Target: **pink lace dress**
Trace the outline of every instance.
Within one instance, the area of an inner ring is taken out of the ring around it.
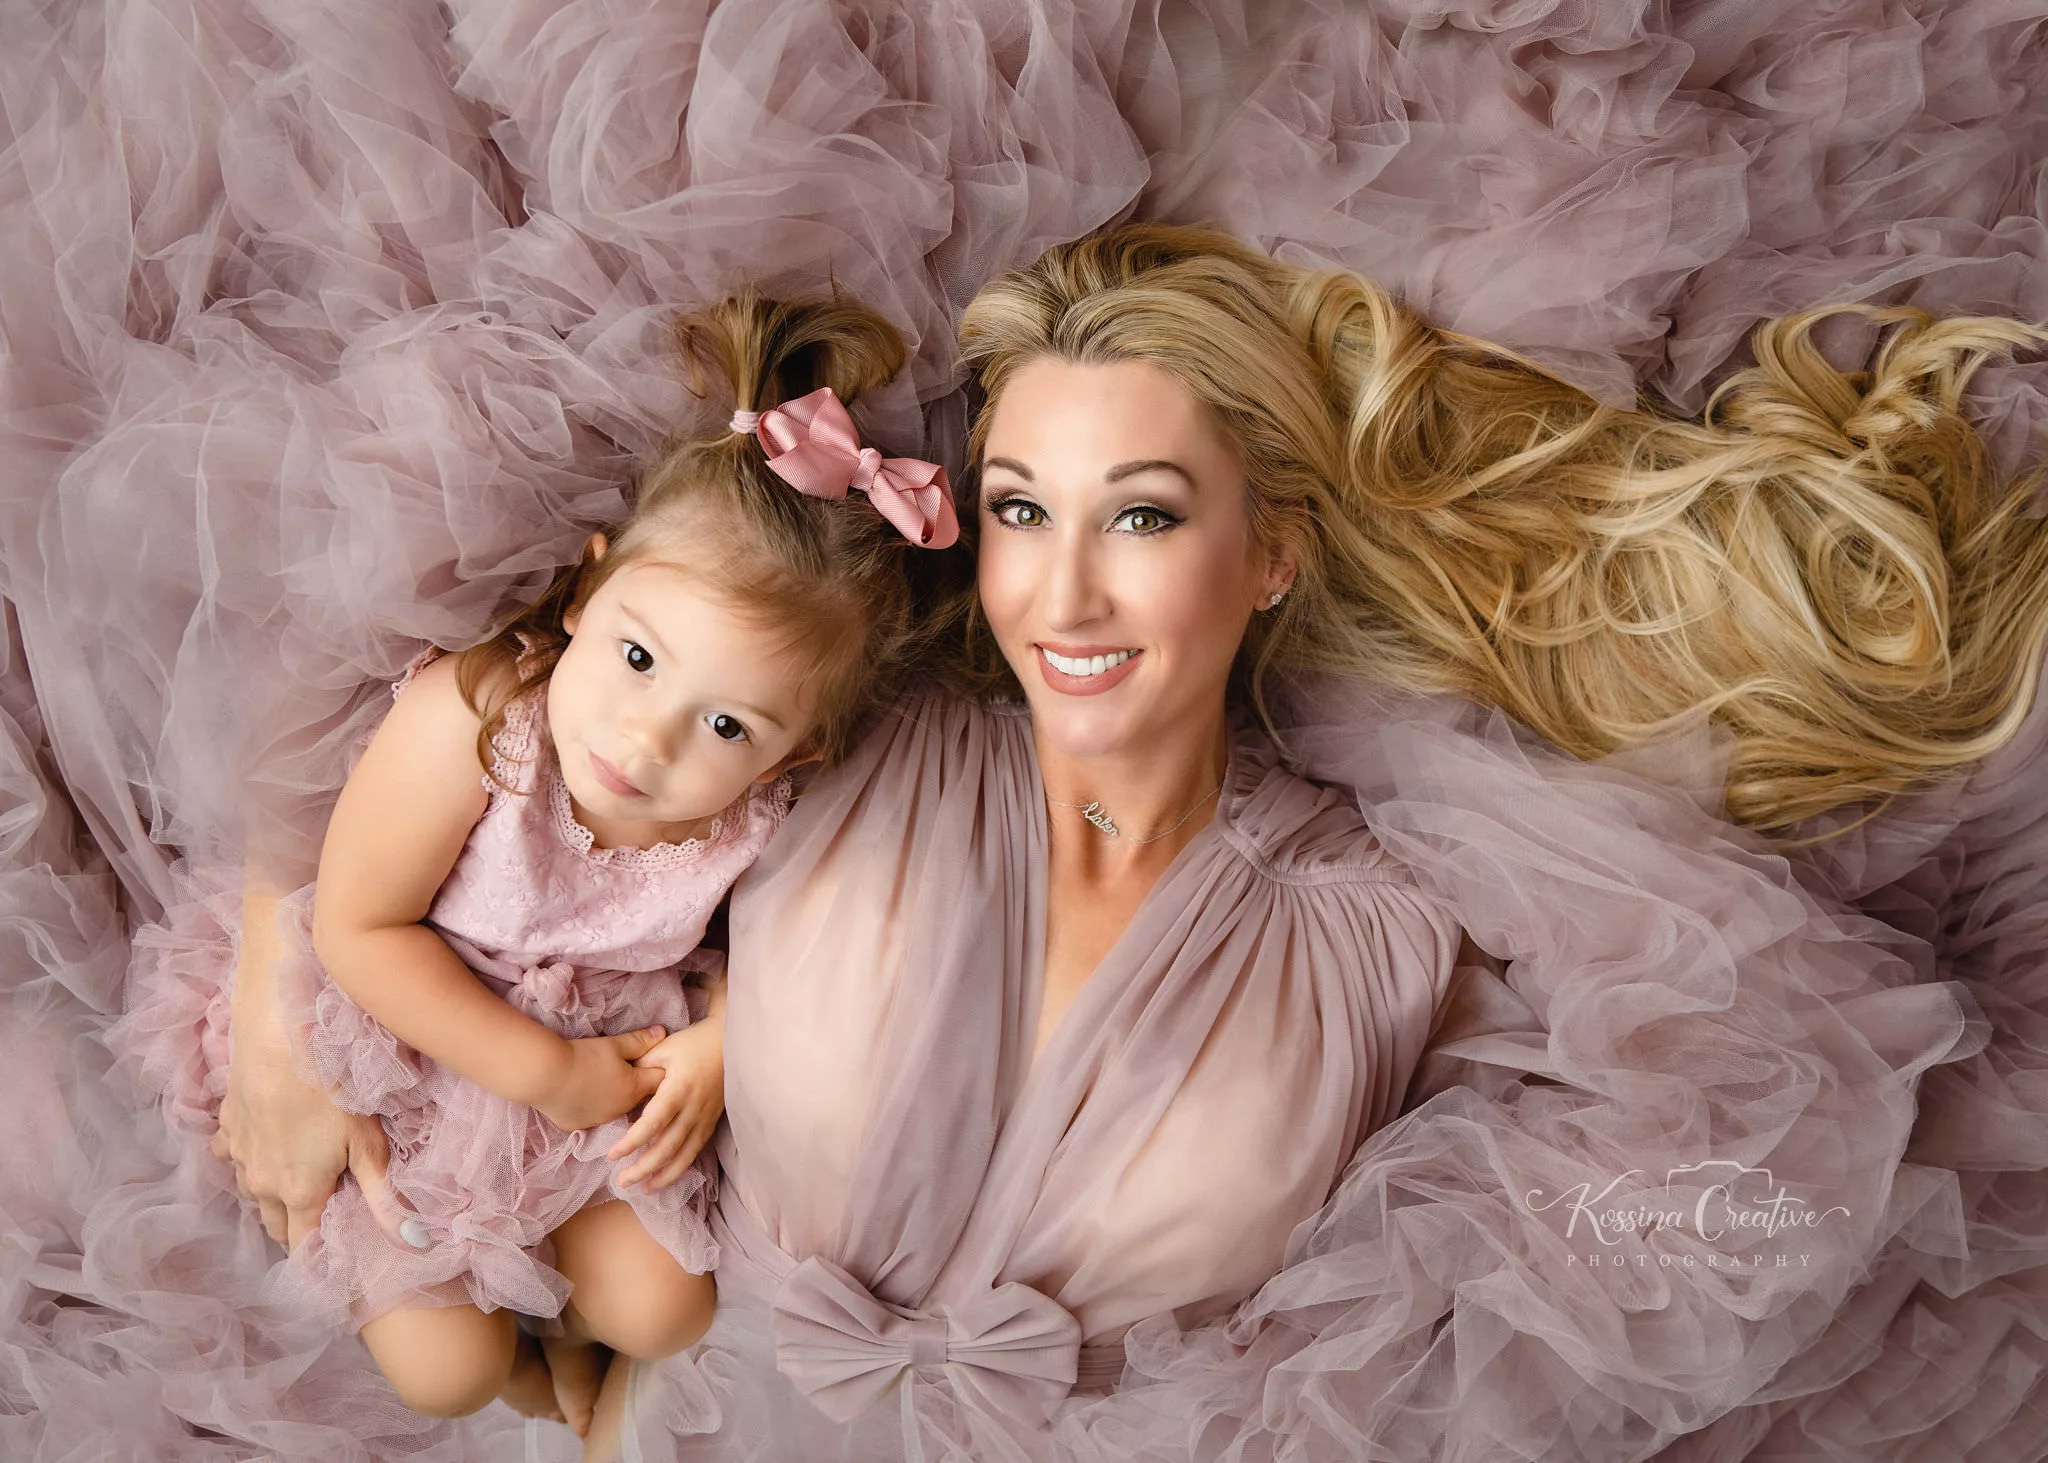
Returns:
[[[566,1302],[570,1286],[553,1266],[549,1233],[585,1207],[620,1197],[685,1269],[706,1273],[718,1258],[705,1221],[717,1169],[708,1151],[682,1180],[658,1192],[614,1186],[626,1163],[603,1156],[629,1125],[625,1117],[578,1133],[565,1131],[532,1108],[500,1098],[400,1042],[330,981],[312,956],[310,885],[280,903],[278,919],[288,958],[276,974],[279,991],[307,1019],[313,1074],[336,1089],[340,1106],[380,1116],[391,1144],[393,1193],[403,1217],[380,1225],[367,1195],[346,1178],[311,1235],[272,1276],[277,1296],[361,1324],[390,1309],[465,1303],[553,1318]],[[787,813],[788,785],[752,788],[702,839],[645,848],[597,848],[575,815],[547,737],[538,695],[514,703],[495,741],[490,800],[427,917],[484,983],[527,1015],[569,1038],[616,1034],[657,1023],[676,1031],[692,1020],[683,974],[718,967],[719,955],[698,950],[708,919],[735,878],[753,861]],[[207,999],[201,1023],[224,1028],[234,945],[197,909],[156,936],[201,951],[214,979],[180,986]],[[220,1084],[205,1061],[189,1072],[195,1117],[217,1113]],[[431,651],[410,666],[394,694],[435,657]]]

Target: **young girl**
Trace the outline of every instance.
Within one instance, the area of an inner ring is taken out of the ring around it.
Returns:
[[[944,548],[958,535],[943,470],[862,450],[841,403],[896,374],[904,346],[886,321],[853,303],[786,305],[744,297],[682,321],[678,340],[700,388],[707,370],[727,377],[740,407],[728,436],[674,446],[644,478],[634,516],[613,535],[597,534],[537,603],[491,639],[459,655],[416,660],[334,807],[315,885],[284,902],[282,982],[309,1003],[311,1060],[344,1107],[381,1116],[392,1149],[391,1197],[346,1187],[280,1272],[286,1291],[347,1313],[403,1401],[425,1414],[464,1415],[501,1395],[525,1412],[560,1416],[588,1437],[610,1348],[609,1394],[623,1387],[627,1358],[669,1355],[702,1335],[713,1308],[706,1143],[721,1113],[720,962],[696,950],[715,906],[785,815],[791,766],[835,757],[909,648],[914,614],[901,554],[910,542]],[[514,1312],[542,1319],[538,1344],[517,1330]],[[694,1022],[681,971],[704,987]]]

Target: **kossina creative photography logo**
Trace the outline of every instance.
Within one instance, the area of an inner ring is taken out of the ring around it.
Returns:
[[[1564,1238],[1588,1245],[1566,1256],[1570,1265],[1721,1269],[1727,1271],[1805,1267],[1812,1255],[1796,1243],[1851,1212],[1845,1205],[1822,1207],[1789,1192],[1767,1168],[1753,1168],[1734,1161],[1717,1160],[1677,1167],[1666,1172],[1661,1194],[1642,1183],[1629,1186],[1644,1171],[1629,1169],[1597,1189],[1590,1181],[1550,1195],[1544,1189],[1530,1189],[1524,1200],[1532,1212],[1556,1212],[1565,1218]],[[1627,1254],[1615,1252],[1631,1237],[1645,1238],[1660,1229],[1688,1233],[1719,1248],[1704,1253],[1653,1253],[1637,1245]]]

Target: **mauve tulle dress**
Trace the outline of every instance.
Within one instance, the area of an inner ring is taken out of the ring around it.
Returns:
[[[391,1309],[461,1304],[520,1312],[554,1334],[571,1285],[553,1266],[549,1234],[587,1206],[625,1199],[650,1233],[686,1269],[706,1274],[718,1259],[706,1221],[717,1172],[708,1152],[676,1182],[660,1190],[613,1184],[628,1162],[604,1156],[628,1127],[628,1117],[573,1132],[456,1074],[397,1039],[327,978],[312,950],[312,885],[278,902],[279,957],[270,973],[291,1020],[304,1031],[306,1077],[333,1091],[338,1107],[379,1116],[391,1148],[391,1196],[369,1196],[346,1176],[310,1235],[268,1279],[272,1299],[303,1314],[329,1316],[357,1326]],[[754,786],[699,839],[640,848],[599,848],[577,818],[547,737],[540,695],[532,692],[512,702],[493,741],[487,804],[425,918],[486,986],[533,1020],[572,1040],[659,1025],[678,1032],[692,1021],[686,973],[720,968],[722,958],[699,947],[711,915],[787,814],[788,782]],[[232,988],[240,943],[238,887],[176,906],[135,940],[140,993],[112,1036],[195,1140],[212,1136],[225,1090]],[[438,653],[427,651],[392,689],[395,697]]]
[[[665,1417],[640,1409],[641,1456],[818,1460],[1268,1457],[1289,1437],[1328,1457],[1426,1457],[1451,1408],[1461,1435],[1583,1458],[1703,1424],[1718,1397],[1752,1390],[1823,1328],[1873,1250],[1934,1200],[1938,1184],[1898,1167],[1923,1069],[1981,1046],[1982,1022],[1955,986],[1919,981],[1872,921],[1828,912],[1772,858],[1685,799],[1546,756],[1507,727],[1450,706],[1350,706],[1313,687],[1291,707],[1293,750],[1337,786],[1288,771],[1268,737],[1239,717],[1214,820],[1176,857],[1033,1062],[1045,914],[1046,811],[1023,710],[934,697],[910,702],[799,802],[784,833],[734,890],[718,1319],[697,1352],[671,1365],[692,1384]],[[1608,1216],[1648,1209],[1670,1216],[1660,1227]],[[1456,1286],[1456,1334],[1439,1323]]]
[[[152,997],[133,937],[171,908],[235,884],[245,849],[306,857],[387,684],[423,644],[473,644],[622,510],[631,467],[673,431],[717,427],[733,403],[688,396],[665,354],[668,313],[738,286],[856,293],[905,330],[912,365],[859,411],[877,443],[958,467],[969,411],[951,338],[960,309],[990,274],[1122,216],[1214,222],[1287,258],[1363,270],[1447,325],[1523,350],[1609,402],[1646,390],[1696,409],[1761,316],[1850,297],[2048,317],[2048,36],[2035,1],[1261,0],[73,0],[0,10],[0,1100],[0,1457],[28,1462],[576,1458],[574,1438],[493,1409],[447,1424],[400,1407],[356,1341],[265,1291],[277,1254],[204,1147],[173,1138],[163,1098],[107,1045],[118,1014]],[[1472,940],[1409,1088],[1248,1296],[1223,1316],[1148,1314],[1123,1335],[1123,1378],[1056,1404],[1056,1446],[1072,1456],[1169,1459],[2038,1460],[2048,1406],[2048,709],[1988,762],[1813,851],[1773,850],[1715,820],[1718,750],[1704,733],[1640,759],[1569,764],[1485,713],[1319,689],[1281,718],[1289,765],[1350,791],[1371,834]],[[1689,1217],[1593,1269],[1560,1193],[1677,1163],[1762,1167],[1817,1216],[1805,1265],[1709,1270]],[[818,1429],[735,1299],[702,1354],[635,1371],[638,1456],[767,1452],[732,1429],[782,1396],[791,1428]],[[890,1215],[936,1223],[898,1176],[865,1167],[814,1253],[891,1303],[944,1255],[876,1259]],[[2048,364],[1982,373],[1969,402],[2009,471],[2039,463]],[[960,1381],[940,1370],[861,1415],[862,1438],[919,1409],[911,1438],[944,1438]],[[993,1117],[905,1083],[917,1122],[827,1116],[876,1146],[958,1111],[951,1161]],[[802,1192],[737,1157],[735,1186],[770,1219]],[[1120,1283],[1106,1250],[1097,1278],[1040,1273],[1070,1315]],[[976,1264],[1043,1264],[982,1235]],[[1015,1062],[964,1087],[1007,1100]],[[860,825],[900,851],[880,803]]]

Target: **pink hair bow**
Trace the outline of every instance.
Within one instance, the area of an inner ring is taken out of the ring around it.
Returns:
[[[916,459],[884,458],[878,450],[862,445],[849,414],[829,386],[762,412],[753,428],[766,453],[768,467],[804,495],[842,499],[850,489],[866,493],[878,511],[914,543],[933,549],[947,548],[957,541],[959,531],[947,475],[942,466]],[[735,413],[735,430],[742,430],[747,413]]]

